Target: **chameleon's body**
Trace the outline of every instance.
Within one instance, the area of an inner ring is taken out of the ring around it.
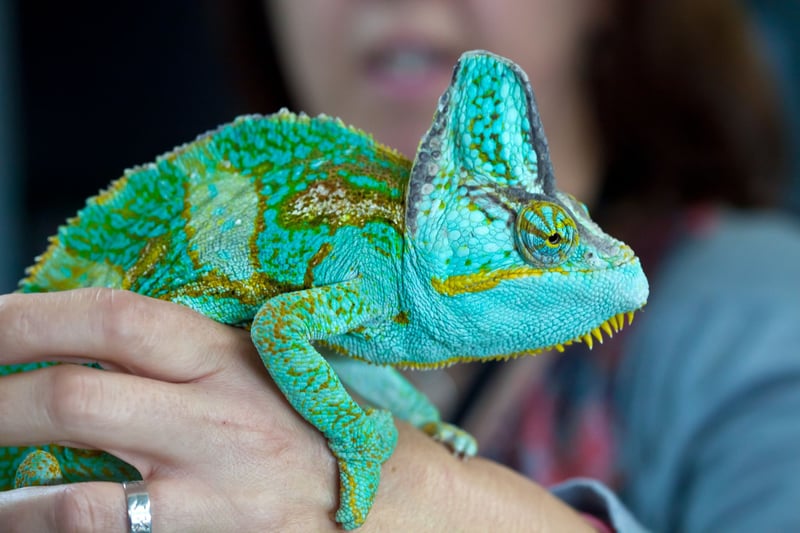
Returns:
[[[581,340],[590,343],[645,303],[648,288],[638,261],[628,247],[602,233],[579,202],[555,189],[546,143],[526,76],[514,63],[484,52],[466,54],[456,67],[452,84],[441,100],[431,128],[421,144],[414,164],[333,118],[296,116],[285,111],[269,117],[243,117],[158,159],[156,163],[130,170],[61,229],[49,248],[20,284],[23,292],[50,291],[89,286],[119,287],[183,304],[223,323],[251,326],[252,339],[273,379],[299,413],[323,432],[340,464],[341,504],[336,519],[349,529],[361,525],[371,505],[382,464],[395,448],[396,430],[388,411],[361,409],[346,392],[336,374],[364,398],[448,442],[458,453],[475,454],[475,441],[463,431],[441,422],[435,408],[394,370],[393,366],[434,367],[464,360],[483,360],[531,353]],[[52,455],[21,448],[0,449],[0,489],[23,484],[137,477],[135,470],[108,455],[47,447]],[[347,357],[323,358],[317,348],[323,345]],[[4,367],[0,373],[19,371],[22,367]]]

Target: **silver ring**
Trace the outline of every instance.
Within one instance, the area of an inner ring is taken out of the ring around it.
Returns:
[[[130,533],[152,533],[152,520],[149,495],[146,489],[146,485],[144,481],[139,480],[135,481],[127,481],[122,483],[126,498],[129,529]]]

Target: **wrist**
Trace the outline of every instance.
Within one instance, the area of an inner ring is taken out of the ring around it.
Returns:
[[[373,510],[366,522],[366,530],[402,530],[443,530],[447,529],[557,531],[592,532],[593,528],[583,517],[539,485],[503,466],[479,457],[463,460],[453,455],[444,446],[406,424],[399,423],[399,439],[396,451],[383,467],[381,483]]]

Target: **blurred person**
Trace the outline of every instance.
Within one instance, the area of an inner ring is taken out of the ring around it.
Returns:
[[[559,186],[591,206],[595,220],[637,250],[651,279],[651,302],[633,327],[589,353],[579,344],[558,357],[520,360],[519,365],[466,367],[448,399],[468,428],[473,425],[488,458],[463,463],[401,422],[398,449],[384,467],[380,491],[365,529],[578,530],[592,526],[633,532],[639,522],[656,530],[703,531],[793,530],[799,523],[794,507],[800,488],[800,460],[792,448],[800,433],[794,414],[800,407],[800,296],[800,232],[795,221],[769,210],[781,172],[779,110],[740,9],[732,2],[536,1],[274,2],[230,3],[229,21],[239,44],[245,85],[259,108],[270,112],[281,105],[339,116],[411,156],[461,51],[481,47],[515,60],[529,74],[540,107]],[[76,443],[108,450],[137,467],[148,483],[156,529],[318,529],[334,526],[329,515],[336,506],[335,467],[320,437],[292,412],[270,384],[245,335],[173,305],[131,295],[92,290],[8,299],[0,305],[0,353],[17,361],[64,355],[112,362],[123,372],[99,373],[72,366],[3,380],[0,403],[8,407],[2,446],[26,441]],[[0,522],[50,527],[55,520],[96,529],[125,528],[117,484],[90,483],[0,495]],[[531,477],[531,482],[499,465],[500,461]],[[164,420],[156,435],[151,428],[154,419]],[[542,487],[567,480],[551,493]]]

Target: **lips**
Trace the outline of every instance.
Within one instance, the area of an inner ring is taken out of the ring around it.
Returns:
[[[397,44],[374,51],[367,57],[367,70],[377,76],[398,77],[422,77],[440,69],[452,67],[452,56],[444,51],[422,45],[409,44],[405,45]]]
[[[375,48],[367,55],[364,63],[367,80],[383,95],[394,100],[407,101],[425,99],[430,101],[434,99],[446,88],[451,76],[453,66],[458,54],[430,44],[404,40],[394,40]]]

